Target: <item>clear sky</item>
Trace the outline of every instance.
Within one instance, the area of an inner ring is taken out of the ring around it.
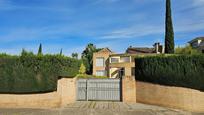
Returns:
[[[108,47],[114,51],[119,53],[124,52],[128,46],[143,47],[152,47],[153,42],[159,42],[164,43],[164,33],[165,11],[165,0],[0,0],[0,52],[6,52],[10,54],[19,54],[24,47],[26,50],[37,52],[39,44],[42,43],[44,53],[59,53],[62,47],[64,55],[69,55],[73,52],[81,53],[82,51],[88,43],[92,43],[99,47]],[[175,33],[175,44],[180,46],[185,45],[190,40],[199,36],[204,36],[204,0],[172,0],[172,11]]]

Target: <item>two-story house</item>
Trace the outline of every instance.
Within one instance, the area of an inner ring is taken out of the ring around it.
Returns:
[[[190,45],[191,46],[194,48],[195,48],[202,51],[204,54],[204,37],[198,37],[188,42]]]
[[[104,48],[98,52],[94,53],[93,56],[93,75],[100,76],[107,76],[111,78],[119,78],[123,76],[135,76],[135,62],[134,60],[135,56],[140,55],[140,56],[145,55],[153,55],[163,53],[163,47],[159,43],[155,43],[153,48],[139,47],[134,47],[130,46],[126,51],[124,54],[117,54],[113,52],[108,48]]]

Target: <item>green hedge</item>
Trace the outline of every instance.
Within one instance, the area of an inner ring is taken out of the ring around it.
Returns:
[[[137,80],[147,82],[159,84],[164,85],[172,86],[185,87],[199,90],[204,91],[204,55],[170,55],[168,56],[159,56],[141,57],[137,57],[135,60],[136,65],[135,66],[135,75]]]
[[[108,79],[108,77],[106,76],[97,76],[84,74],[80,74],[76,75],[77,78],[88,79],[93,79],[91,78],[98,79]]]
[[[41,55],[37,56],[32,54],[33,53],[25,53],[21,56],[11,56],[3,54],[0,55],[0,93],[42,93],[46,92],[55,91],[57,88],[57,81],[59,76],[76,76],[78,72],[80,65],[81,61],[71,58],[63,56],[57,55]]]

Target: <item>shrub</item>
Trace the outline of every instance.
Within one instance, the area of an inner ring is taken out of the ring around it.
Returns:
[[[11,56],[4,54],[0,55],[0,93],[33,93],[46,92],[55,91],[57,88],[57,82],[58,76],[76,76],[78,72],[81,61],[67,57],[58,55],[34,55],[33,53],[25,52],[26,51],[22,52],[21,56]]]
[[[79,70],[79,74],[85,74],[86,70],[86,68],[82,62]]]
[[[174,86],[191,88],[204,91],[204,55],[171,55],[167,56],[159,56],[141,57],[137,57],[135,60],[136,65],[135,67],[135,71],[136,79],[140,81],[149,82],[164,85]]]
[[[175,48],[175,53],[178,54],[202,54],[202,52],[197,49],[192,48],[190,45],[186,45],[185,47],[179,47]]]
[[[84,74],[79,74],[76,76],[77,78],[88,79],[92,78],[101,79],[107,79],[109,77],[105,76],[97,76]]]

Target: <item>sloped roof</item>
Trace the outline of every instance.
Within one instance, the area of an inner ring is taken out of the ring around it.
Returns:
[[[190,43],[194,42],[198,40],[204,40],[204,37],[198,37],[188,42],[189,43]]]
[[[109,52],[114,53],[108,48],[103,48],[99,51],[97,52]]]
[[[142,47],[129,47],[126,51],[126,53],[132,54],[141,53],[155,53],[155,49],[154,48]]]

